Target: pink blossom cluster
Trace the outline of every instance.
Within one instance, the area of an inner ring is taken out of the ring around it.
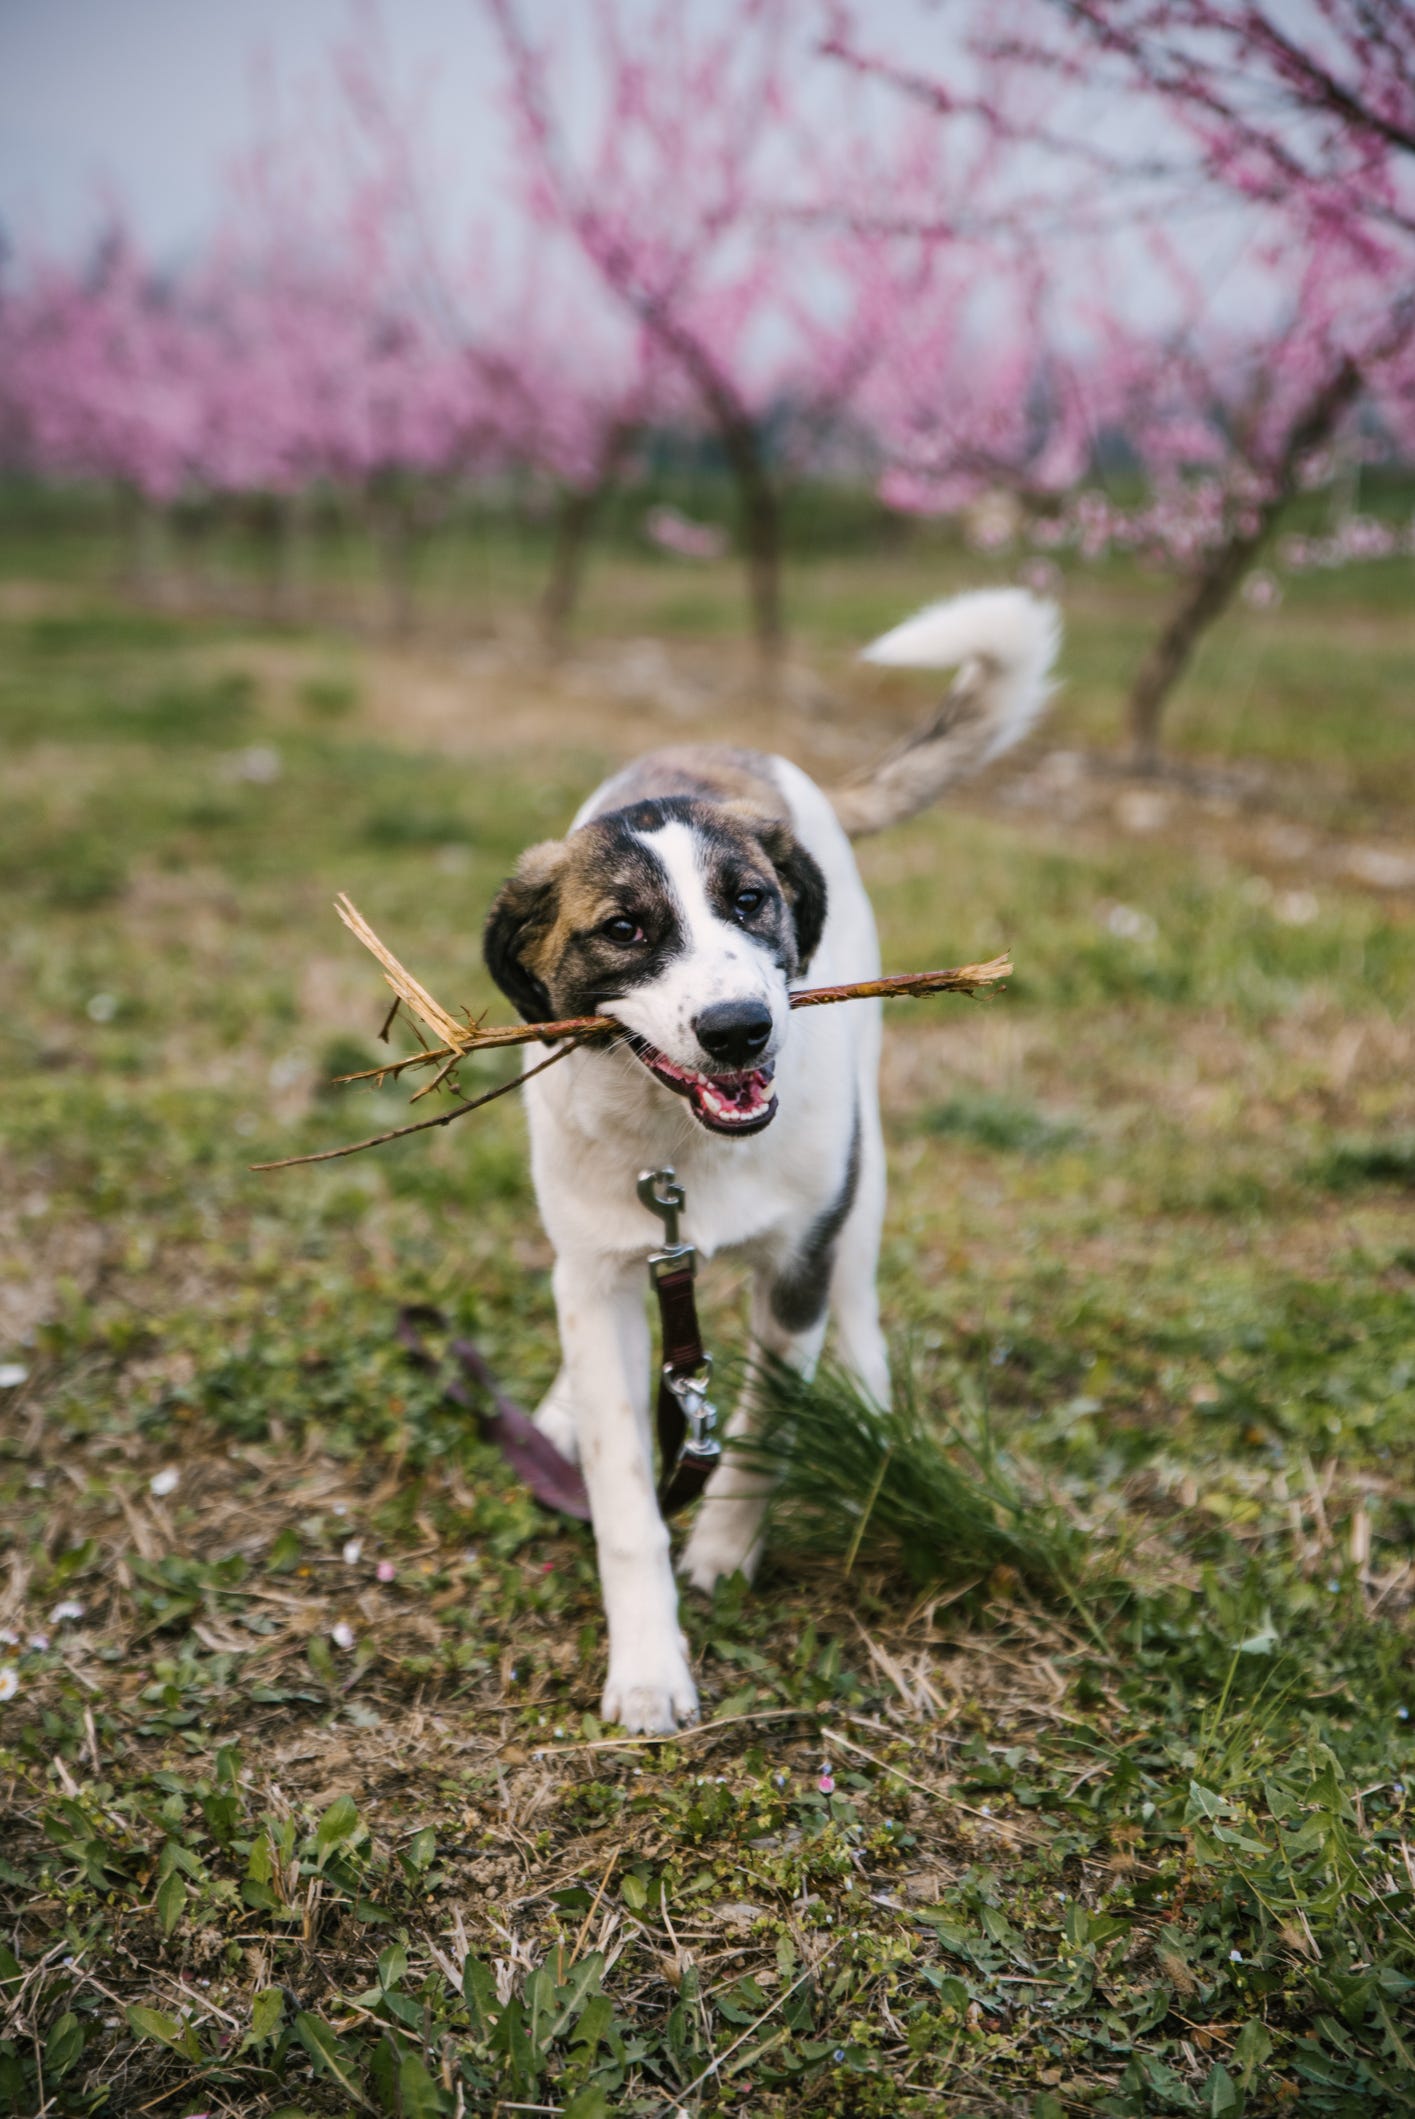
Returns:
[[[668,554],[696,561],[709,561],[721,558],[726,550],[726,538],[719,526],[695,521],[673,507],[661,505],[648,510],[644,519],[644,531],[649,541]]]
[[[1370,516],[1347,515],[1325,536],[1289,534],[1277,541],[1277,558],[1285,569],[1292,572],[1338,568],[1350,563],[1415,556],[1415,516],[1403,524],[1389,523]]]

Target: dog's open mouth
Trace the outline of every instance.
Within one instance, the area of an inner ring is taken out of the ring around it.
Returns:
[[[707,1129],[724,1134],[741,1135],[759,1132],[775,1117],[779,1102],[771,1089],[775,1066],[769,1063],[756,1068],[720,1075],[710,1075],[678,1066],[636,1035],[629,1040],[630,1047],[647,1069],[672,1090],[687,1099],[697,1120]]]

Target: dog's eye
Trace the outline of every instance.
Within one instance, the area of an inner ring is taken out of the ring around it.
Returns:
[[[765,900],[765,891],[757,886],[747,886],[735,894],[733,901],[733,909],[739,916],[746,917],[757,911]]]
[[[608,939],[620,945],[638,944],[645,939],[643,931],[630,916],[620,914],[613,917],[603,923],[600,932]]]

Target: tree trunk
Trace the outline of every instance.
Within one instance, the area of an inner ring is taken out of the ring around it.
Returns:
[[[267,580],[266,615],[273,624],[288,624],[297,614],[301,571],[300,502],[296,494],[276,494],[271,501],[269,575]]]
[[[571,621],[578,603],[590,534],[605,491],[603,483],[589,488],[563,490],[557,506],[551,569],[540,604],[540,625],[543,648],[553,660],[563,654],[567,644]]]
[[[631,427],[617,424],[607,437],[593,481],[588,487],[563,489],[557,510],[551,570],[541,601],[540,614],[542,642],[547,654],[556,659],[564,652],[582,587],[590,535],[608,494],[612,491],[631,438]]]
[[[1232,601],[1250,564],[1264,546],[1296,491],[1304,458],[1325,443],[1361,387],[1360,370],[1348,359],[1328,378],[1288,437],[1269,498],[1258,507],[1253,528],[1233,535],[1205,559],[1140,668],[1127,705],[1134,771],[1151,776],[1160,770],[1159,733],[1164,708],[1173,689],[1190,664],[1200,640]]]
[[[384,587],[386,627],[395,639],[406,640],[412,633],[415,615],[414,575],[415,541],[410,507],[404,499],[396,495],[381,499],[375,495],[371,503],[370,522]]]
[[[1253,534],[1235,537],[1209,554],[1143,662],[1131,692],[1128,708],[1133,770],[1151,776],[1160,770],[1159,730],[1165,702],[1192,659],[1200,639],[1230,603],[1278,511],[1265,509],[1263,527]]]
[[[211,554],[214,525],[212,502],[198,498],[176,519],[180,542],[184,600],[195,611],[209,610],[216,601]]]
[[[118,584],[122,593],[145,599],[156,590],[159,571],[159,517],[156,505],[137,488],[124,484],[117,489],[117,506],[119,537]]]
[[[722,442],[738,489],[741,537],[745,560],[754,634],[763,677],[773,690],[778,678],[785,641],[780,572],[781,527],[780,506],[755,426],[748,420],[734,417],[721,425]]]

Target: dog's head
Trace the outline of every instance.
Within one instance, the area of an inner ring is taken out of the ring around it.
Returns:
[[[565,840],[531,847],[493,904],[483,939],[487,969],[529,1023],[603,1012],[624,1024],[637,1058],[666,1089],[686,1098],[697,1121],[710,1131],[741,1136],[764,1129],[777,1110],[771,1082],[789,1018],[789,981],[806,969],[824,927],[827,888],[819,867],[785,822],[746,805],[672,797],[638,802],[581,826]]]

